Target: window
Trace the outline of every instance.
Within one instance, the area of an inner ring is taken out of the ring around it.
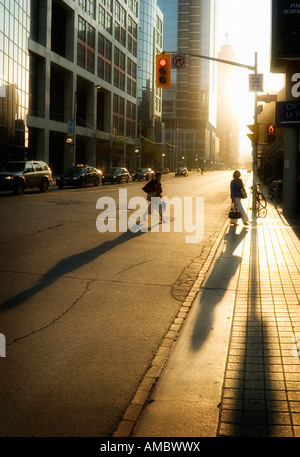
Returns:
[[[40,163],[36,162],[34,162],[34,166],[36,171],[42,171],[42,167]]]
[[[129,15],[128,20],[127,47],[128,51],[132,53],[135,56],[137,56],[137,29],[138,31],[137,23]]]
[[[98,33],[98,51],[97,72],[97,76],[103,79],[111,84],[111,71],[112,49],[112,43],[105,37],[100,33]]]
[[[98,22],[103,30],[105,30],[109,33],[112,34],[112,17],[111,13],[112,9],[110,1],[106,1],[106,9],[104,6],[100,5],[99,6],[98,18]],[[102,1],[103,5],[105,5],[105,1]]]
[[[126,46],[126,11],[121,5],[118,1],[116,1],[115,6],[115,20],[114,33],[115,39],[120,42],[123,46]]]
[[[77,60],[77,64],[81,67],[93,73],[94,73],[95,69],[95,28],[86,22],[82,17],[78,16],[78,31]]]
[[[114,93],[113,100],[113,128],[115,133],[118,134],[124,135],[125,117],[125,99],[115,94]]]
[[[85,11],[93,18],[95,18],[96,4],[96,0],[79,0],[78,3],[81,8]]]

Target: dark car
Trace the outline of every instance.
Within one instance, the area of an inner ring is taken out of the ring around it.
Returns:
[[[178,168],[175,172],[175,177],[183,176],[187,177],[188,175],[188,171],[186,167],[180,167],[182,168]]]
[[[155,174],[154,171],[150,168],[140,168],[132,174],[132,179],[133,181],[138,180],[140,180],[139,181],[143,179],[148,180],[153,178]]]
[[[128,171],[126,168],[118,167],[113,167],[107,172],[109,173],[104,173],[102,177],[102,184],[105,184],[106,182],[115,183],[113,182],[121,183],[124,181],[129,182],[129,178],[130,176]]]
[[[88,185],[93,185],[97,186],[100,184],[102,177],[102,172],[94,167],[87,165],[80,165],[71,167],[65,171],[65,173],[61,175],[56,179],[56,183],[59,188],[63,188],[65,186],[81,187],[85,187]]]
[[[41,192],[46,192],[52,180],[52,172],[48,165],[43,161],[11,161],[4,165],[3,169],[0,173],[0,190],[12,190],[16,195],[20,195],[24,193],[25,189],[30,188],[38,187]]]

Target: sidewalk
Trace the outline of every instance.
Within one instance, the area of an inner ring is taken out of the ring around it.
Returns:
[[[226,223],[205,265],[180,311],[115,433],[114,437],[215,437],[219,436],[254,437],[300,437],[300,348],[300,283],[300,241],[294,230],[272,205],[268,204],[266,217],[255,219],[247,229],[241,224],[236,228]]]

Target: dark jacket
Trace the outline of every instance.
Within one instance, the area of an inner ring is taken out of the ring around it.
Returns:
[[[232,200],[237,197],[239,197],[241,196],[240,191],[244,186],[242,180],[239,178],[235,178],[230,182],[231,198]]]

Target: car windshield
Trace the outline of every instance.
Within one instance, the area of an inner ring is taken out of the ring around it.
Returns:
[[[121,169],[119,168],[111,168],[110,171],[110,173],[116,174],[114,173],[120,173],[121,171]]]
[[[13,172],[24,171],[25,167],[25,162],[17,162],[13,163],[7,163],[4,168],[4,171]]]
[[[148,169],[144,169],[140,168],[142,169],[138,169],[138,172],[140,172],[144,173],[148,172]]]
[[[70,167],[70,168],[66,170],[66,174],[75,175],[81,174],[85,172],[85,167]]]

